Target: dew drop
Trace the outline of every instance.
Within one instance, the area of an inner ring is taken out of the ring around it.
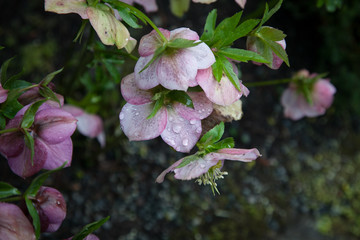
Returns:
[[[61,204],[60,201],[56,201],[56,204],[59,205]]]
[[[202,168],[205,168],[205,164],[200,164],[201,169]]]
[[[139,114],[139,112],[136,112],[135,115],[138,116]]]
[[[124,113],[121,112],[119,116],[120,120],[124,119]]]
[[[181,126],[179,125],[175,125],[173,126],[173,130],[175,133],[179,133],[181,130]]]
[[[194,125],[196,123],[196,119],[191,119],[190,122],[191,125]]]
[[[201,133],[202,131],[202,129],[200,127],[196,129],[196,133]]]
[[[183,145],[186,146],[188,145],[189,140],[188,139],[184,139],[182,142]]]

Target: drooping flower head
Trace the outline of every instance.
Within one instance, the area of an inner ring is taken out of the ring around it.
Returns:
[[[24,129],[20,126],[24,115],[29,106],[25,107],[17,113],[15,117],[8,122],[6,129],[14,128],[19,130],[5,133],[0,136],[0,153],[4,155],[7,159],[10,167],[14,173],[22,177],[28,177],[36,173],[43,168],[48,170],[60,167],[65,161],[69,167],[71,160],[73,147],[72,142],[70,137],[76,129],[76,120],[71,114],[56,107],[51,103],[44,103],[38,110],[35,115],[33,124],[28,129]],[[25,136],[23,131],[28,131],[29,135],[33,137],[34,143],[34,156],[31,160],[31,151],[27,144]]]
[[[304,117],[314,117],[318,116],[323,115],[326,111],[331,105],[333,101],[334,95],[336,92],[336,88],[331,84],[329,79],[324,79],[319,75],[315,74],[311,74],[306,70],[300,70],[294,77],[288,88],[283,92],[281,99],[281,103],[284,108],[284,116],[293,120],[298,120]]]
[[[183,40],[199,41],[199,37],[197,33],[187,28],[179,28],[171,31],[160,29],[160,30],[168,41],[167,43],[161,38],[155,30],[141,38],[139,45],[139,51],[140,57],[135,67],[135,81],[139,89],[147,90],[158,86],[159,84],[168,89],[173,90],[179,90],[186,91],[188,87],[196,86],[197,84],[195,79],[199,69],[205,69],[210,67],[215,62],[215,58],[210,48],[205,43],[201,43],[195,46],[185,48],[179,47]],[[152,60],[158,50],[163,48],[164,50],[145,70],[146,65]]]
[[[137,86],[134,79],[134,74],[130,74],[123,79],[121,85],[121,91],[124,98],[127,102],[123,108],[119,116],[122,129],[126,136],[132,141],[138,141],[152,139],[161,135],[163,140],[177,151],[184,152],[189,152],[196,143],[202,133],[201,120],[210,115],[212,111],[212,104],[202,92],[190,92],[186,93],[181,91],[168,91],[160,87],[152,90],[140,90]],[[190,97],[194,108],[189,107],[184,105],[179,98],[186,98],[186,96]],[[149,118],[154,109],[155,105],[160,106],[155,115]],[[156,93],[160,89],[161,91]]]
[[[41,186],[33,202],[38,212],[40,220],[41,228],[41,232],[54,232],[58,230],[66,216],[66,204],[64,199],[62,195],[59,191],[51,187],[47,187]]]
[[[31,240],[35,240],[36,238],[32,224],[29,221],[19,207],[13,204],[6,203],[0,202],[0,240],[25,240],[23,239]]]

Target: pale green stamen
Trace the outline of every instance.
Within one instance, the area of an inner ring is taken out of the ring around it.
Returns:
[[[195,182],[196,182],[200,185],[210,185],[211,188],[214,195],[215,195],[215,191],[219,194],[220,194],[219,190],[217,188],[216,180],[225,178],[223,177],[229,174],[227,172],[223,172],[220,170],[221,164],[220,160],[219,163],[209,169],[209,171],[200,176]]]

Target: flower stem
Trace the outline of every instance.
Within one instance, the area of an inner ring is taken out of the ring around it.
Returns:
[[[13,197],[5,198],[0,200],[2,202],[12,202],[22,200],[23,196],[15,196]]]
[[[243,84],[247,87],[256,87],[265,86],[281,84],[287,83],[293,80],[290,78],[285,78],[283,79],[279,79],[268,81],[255,82],[245,83]]]
[[[10,132],[14,132],[20,130],[17,128],[10,128],[8,129],[0,130],[0,134],[2,134]]]

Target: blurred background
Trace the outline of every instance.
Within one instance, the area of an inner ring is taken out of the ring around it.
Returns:
[[[62,239],[75,235],[84,225],[110,215],[111,219],[95,233],[102,239],[189,239],[202,240],[233,239],[318,239],[359,239],[360,235],[360,165],[360,117],[360,1],[352,0],[344,1],[341,5],[337,0],[313,1],[284,0],[282,7],[266,25],[281,29],[287,34],[286,41],[291,67],[282,66],[278,71],[244,62],[239,65],[244,83],[291,77],[297,71],[305,68],[314,73],[326,73],[337,89],[334,103],[324,116],[293,121],[284,118],[280,97],[286,85],[251,88],[248,98],[242,98],[244,115],[240,121],[226,124],[226,136],[234,137],[237,148],[258,148],[262,155],[254,164],[227,162],[223,169],[230,174],[217,184],[222,195],[213,196],[210,188],[197,185],[194,181],[179,181],[168,175],[162,184],[155,183],[156,176],[171,164],[186,155],[171,150],[160,138],[151,141],[129,142],[120,129],[118,115],[125,102],[121,98],[119,84],[122,78],[133,71],[135,61],[111,47],[103,48],[88,24],[81,43],[73,41],[81,25],[81,18],[75,14],[61,15],[44,11],[44,0],[23,1],[0,1],[0,45],[6,47],[0,53],[1,63],[11,57],[16,56],[9,69],[12,74],[24,70],[24,80],[38,82],[49,73],[64,67],[64,71],[55,78],[57,92],[64,95],[67,103],[72,103],[104,118],[106,136],[106,147],[102,149],[96,140],[87,138],[77,133],[73,134],[74,150],[72,166],[51,176],[45,184],[57,188],[64,194],[67,204],[67,217],[57,233],[45,235],[41,239]],[[201,35],[207,14],[214,8],[218,8],[218,22],[240,10],[239,6],[232,0],[222,0],[210,5],[191,3],[189,11],[180,19],[172,14],[167,0],[158,0],[159,11],[149,15],[159,27],[171,29],[184,26],[195,30]],[[11,172],[5,159],[0,158],[0,181],[6,181],[21,189],[26,189],[31,179],[21,179]],[[242,18],[261,17],[266,1],[248,0]],[[138,40],[152,29],[146,26],[142,29],[131,30],[131,35]],[[245,48],[245,40],[236,41],[237,47]],[[269,1],[270,7],[277,1]]]

